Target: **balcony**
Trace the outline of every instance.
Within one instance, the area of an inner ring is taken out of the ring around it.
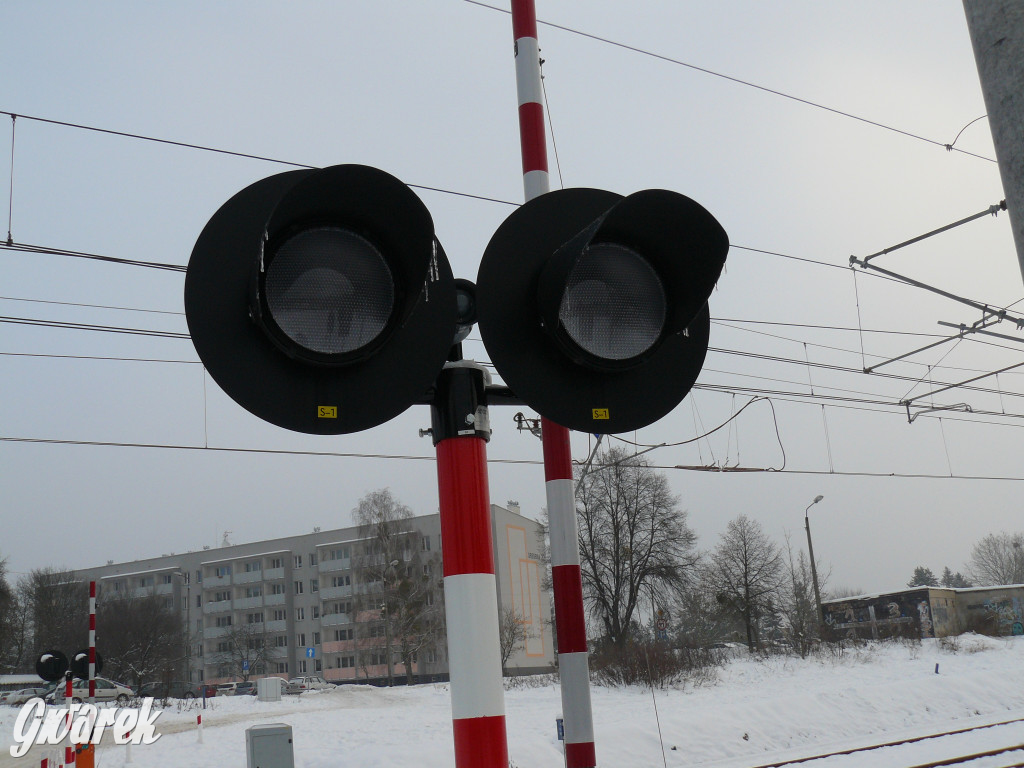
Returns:
[[[262,595],[246,598],[236,598],[234,601],[234,607],[239,610],[263,607],[264,603],[264,597]]]
[[[276,620],[274,621],[268,621],[263,624],[266,633],[279,632],[283,632],[287,631],[287,620]]]
[[[320,573],[324,573],[342,570],[348,570],[351,566],[351,559],[337,559],[335,560],[321,560],[318,567]]]
[[[273,568],[262,570],[263,579],[267,581],[285,579],[285,570],[282,566],[278,568]]]
[[[263,581],[263,571],[261,570],[237,573],[234,576],[234,584],[242,584]]]
[[[232,626],[225,626],[221,627],[206,627],[203,633],[205,639],[221,637],[231,632],[235,628]]]
[[[350,596],[352,593],[352,586],[340,586],[338,587],[329,587],[321,588],[319,593],[321,601],[325,601],[335,598]]]
[[[352,623],[352,619],[349,613],[339,613],[337,614],[330,614],[321,616],[321,627],[337,626]]]
[[[283,605],[286,601],[286,597],[285,593],[281,593],[277,594],[268,594],[263,597],[265,607],[266,606]]]
[[[232,609],[232,600],[221,600],[223,601],[208,602],[204,605],[203,610],[204,614],[209,614],[226,612]]]
[[[208,589],[212,588],[229,586],[231,583],[231,575],[226,575],[224,576],[207,576],[203,583],[203,587]]]

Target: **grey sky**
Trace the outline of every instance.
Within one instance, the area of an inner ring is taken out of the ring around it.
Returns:
[[[551,26],[539,27],[546,87],[564,184],[627,192],[663,186],[697,199],[723,223],[734,246],[711,304],[712,346],[697,390],[666,419],[627,438],[643,444],[683,442],[722,423],[759,389],[776,392],[706,440],[654,451],[706,549],[736,514],[749,514],[781,541],[787,532],[802,547],[803,510],[819,492],[826,498],[811,511],[816,553],[832,570],[832,585],[874,590],[901,587],[916,565],[962,569],[972,543],[991,531],[1019,529],[1019,480],[940,479],[942,475],[1024,478],[1016,456],[1021,420],[1022,373],[1010,372],[977,384],[999,392],[951,391],[935,398],[999,415],[949,413],[909,423],[896,402],[937,382],[955,382],[1020,361],[1017,343],[954,342],[881,370],[901,378],[864,376],[859,333],[749,321],[938,334],[937,321],[974,323],[976,312],[916,289],[845,268],[852,253],[861,257],[988,207],[1003,197],[995,163],[940,147],[985,111],[959,2],[594,2],[538,0],[539,18],[770,88],[914,134],[916,138]],[[518,203],[522,197],[510,16],[462,1],[329,3],[10,3],[4,8],[0,110],[316,165],[351,162],[379,166],[409,183]],[[78,567],[217,544],[226,529],[235,543],[348,524],[350,511],[365,492],[385,485],[419,514],[437,511],[436,479],[430,442],[415,435],[430,419],[422,407],[366,434],[325,438],[296,435],[262,423],[232,403],[204,373],[188,340],[1,324],[0,352],[187,361],[163,363],[0,355],[0,437],[263,450],[271,453],[0,442],[0,552],[15,573],[50,564]],[[19,119],[16,124],[12,232],[15,242],[184,265],[207,218],[239,188],[288,167]],[[0,315],[183,332],[182,274],[1,249]],[[878,260],[878,264],[994,306],[1020,301],[1022,288],[1006,216],[983,220]],[[531,516],[545,504],[539,441],[514,429],[512,409],[494,408],[489,456],[492,501],[516,499]],[[457,276],[474,278],[480,254],[512,206],[420,189]],[[865,333],[862,342],[868,364],[925,345],[931,337]],[[9,203],[11,120],[0,115],[0,203]],[[994,157],[986,120],[965,130],[956,147]],[[673,469],[679,464],[781,469],[785,472],[702,472]],[[137,308],[140,312],[31,303],[11,298]],[[284,455],[274,451],[385,455],[411,458]],[[574,457],[585,458],[590,437],[574,436]],[[482,344],[470,340],[466,353],[485,360]],[[560,184],[551,150],[552,186]]]

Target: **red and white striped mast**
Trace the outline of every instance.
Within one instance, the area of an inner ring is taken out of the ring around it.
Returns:
[[[490,378],[484,367],[471,361],[453,360],[447,364],[437,379],[431,410],[431,432],[437,459],[448,654],[456,768],[509,768],[498,624],[497,595],[485,446],[490,434],[485,388]]]
[[[89,581],[89,619],[88,642],[88,694],[89,704],[95,705],[96,667],[96,581]]]
[[[569,430],[547,419],[541,419],[554,595],[566,758],[567,768],[592,768],[597,765],[589,682],[589,665],[586,636]],[[511,0],[521,147],[526,202],[550,190],[547,160],[535,0]]]

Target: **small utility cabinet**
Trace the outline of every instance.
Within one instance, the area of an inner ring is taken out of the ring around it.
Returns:
[[[290,725],[282,723],[270,723],[251,726],[246,731],[246,744],[247,764],[248,768],[294,768],[294,761],[292,737],[292,729]]]

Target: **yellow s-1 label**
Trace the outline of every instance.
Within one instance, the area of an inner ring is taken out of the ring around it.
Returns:
[[[337,406],[318,406],[318,418],[337,418]]]
[[[609,409],[605,408],[596,408],[592,409],[593,419],[596,420],[606,420],[610,419]]]

